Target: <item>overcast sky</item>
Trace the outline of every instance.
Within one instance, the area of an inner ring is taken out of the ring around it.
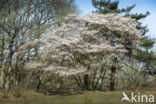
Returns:
[[[149,11],[150,12],[150,16],[149,16],[144,20],[144,24],[147,24],[150,31],[148,34],[149,35],[151,36],[149,37],[155,37],[156,39],[156,0],[118,0],[120,1],[119,6],[119,8],[126,7],[131,5],[136,4],[136,6],[132,11],[132,13],[146,13],[146,11]],[[81,15],[84,15],[90,13],[94,10],[94,6],[93,8],[92,3],[91,1],[93,0],[76,0],[76,3],[79,7],[81,11]]]

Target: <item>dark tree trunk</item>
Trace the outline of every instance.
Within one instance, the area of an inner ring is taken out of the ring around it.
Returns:
[[[40,90],[41,82],[41,80],[39,76],[37,87],[36,90]]]
[[[37,73],[38,84],[37,85],[36,90],[40,90],[41,84],[42,84],[41,77],[41,76],[43,72],[42,70],[39,70]]]
[[[87,90],[89,90],[89,75],[87,73],[84,77],[84,88]]]
[[[110,91],[114,91],[115,81],[115,77],[116,67],[114,65],[111,67],[111,71],[110,82]]]

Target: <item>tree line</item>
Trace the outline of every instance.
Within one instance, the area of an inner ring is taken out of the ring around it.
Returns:
[[[153,51],[149,50],[153,47],[155,40],[145,36],[148,32],[147,26],[143,26],[141,20],[147,17],[151,13],[147,12],[144,14],[132,14],[131,10],[137,5],[133,5],[126,8],[119,9],[119,1],[103,0],[92,0],[92,4],[96,10],[92,12],[101,15],[106,15],[105,19],[109,21],[106,27],[97,23],[93,24],[91,20],[93,19],[95,15],[88,16],[89,20],[76,16],[72,16],[69,19],[68,15],[73,14],[79,14],[79,10],[74,0],[5,0],[1,0],[0,3],[0,45],[0,90],[9,90],[17,86],[25,86],[28,88],[49,92],[57,92],[73,90],[108,90],[113,91],[116,89],[120,88],[124,89],[130,87],[145,86],[149,84],[142,81],[148,80],[148,75],[152,73],[150,69],[156,66],[156,62],[155,61],[156,57]],[[137,38],[126,34],[137,34],[130,32],[134,32],[140,31],[141,38],[138,43]],[[112,21],[117,19],[121,22],[116,24]],[[122,28],[122,31],[114,27],[117,25]],[[129,28],[127,27],[130,26],[135,26],[135,30],[133,27]],[[133,20],[126,20],[126,18],[130,18]],[[122,16],[121,19],[116,15]],[[103,18],[96,17],[100,20]],[[112,51],[105,51],[110,49]],[[135,23],[139,23],[136,26]],[[121,26],[127,26],[126,28]],[[119,43],[121,47],[118,47]]]

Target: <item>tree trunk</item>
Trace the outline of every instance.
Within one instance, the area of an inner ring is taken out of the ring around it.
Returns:
[[[0,82],[1,86],[1,89],[4,89],[5,79],[5,69],[4,64],[2,64],[1,71],[1,84]]]
[[[39,75],[38,82],[36,90],[40,90],[41,83],[41,79]]]
[[[116,66],[114,65],[112,65],[111,70],[110,83],[110,91],[114,91],[115,82],[115,78]]]
[[[84,88],[87,90],[89,90],[89,75],[87,74],[85,74],[84,79]]]

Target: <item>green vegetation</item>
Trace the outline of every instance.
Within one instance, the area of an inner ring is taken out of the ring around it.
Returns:
[[[131,11],[136,5],[136,4],[128,6],[124,8],[119,7],[120,0],[92,0],[92,4],[95,9],[93,13],[83,16],[78,15],[80,11],[76,4],[75,0],[0,0],[0,70],[0,104],[122,104],[121,102],[122,94],[128,95],[132,92],[146,94],[152,94],[156,96],[156,52],[152,50],[154,48],[156,40],[152,38],[148,37],[148,30],[147,26],[143,24],[144,19],[150,14],[150,12],[138,13],[132,13]],[[130,104],[127,102],[123,102],[123,104]],[[122,93],[124,91],[127,93]]]
[[[40,93],[35,92],[31,91],[25,91],[24,93],[23,91],[23,96],[20,98],[12,98],[14,97],[8,98],[3,98],[3,100],[1,94],[0,97],[0,104],[121,104],[122,92],[84,92],[79,94],[73,95],[63,96],[65,95],[59,95],[47,96]],[[144,90],[143,90],[140,92],[148,94],[149,92],[144,92]],[[125,102],[122,104],[130,104],[132,103]],[[152,92],[155,96],[156,94],[156,92]],[[145,104],[143,103],[138,103],[141,104]],[[151,91],[150,93],[151,95]],[[130,91],[129,92],[130,94]]]

